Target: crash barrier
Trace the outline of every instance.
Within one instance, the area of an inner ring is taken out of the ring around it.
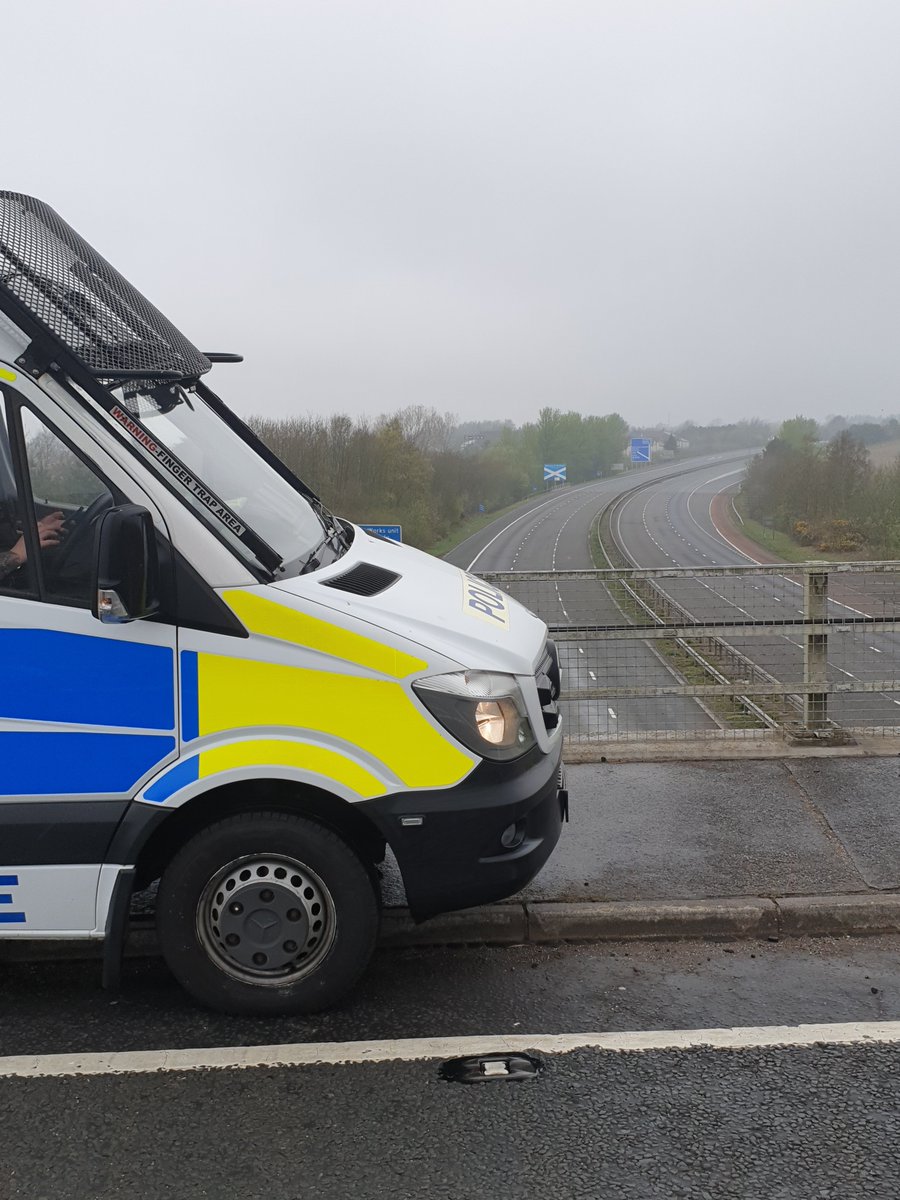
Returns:
[[[585,741],[636,738],[712,738],[785,737],[834,741],[857,733],[900,734],[900,562],[809,563],[728,567],[491,572],[481,576],[543,617],[558,647],[563,687],[561,703],[569,739]]]

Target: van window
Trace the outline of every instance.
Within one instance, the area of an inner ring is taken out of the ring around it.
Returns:
[[[23,406],[20,410],[29,480],[38,535],[41,543],[41,571],[43,578],[43,599],[89,608],[92,600],[93,561],[96,526],[100,518],[116,502],[110,486],[30,409]]]
[[[21,506],[6,415],[0,402],[0,592],[29,593],[33,588],[33,578],[22,533],[24,514]]]

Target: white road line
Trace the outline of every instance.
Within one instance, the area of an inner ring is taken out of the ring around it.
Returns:
[[[835,1045],[900,1043],[900,1021],[886,1021],[782,1026],[639,1031],[572,1034],[523,1034],[389,1040],[380,1042],[306,1043],[263,1046],[19,1056],[0,1058],[0,1077],[36,1077],[182,1072],[215,1069],[269,1068],[427,1060],[495,1053],[518,1053],[530,1051],[548,1054],[566,1054],[583,1048],[622,1053],[709,1048],[731,1050],[809,1046],[821,1043]]]
[[[608,714],[612,719],[617,720],[617,715],[613,708],[608,707]]]
[[[584,655],[585,652],[584,652],[583,648],[579,647],[578,648],[578,652],[583,655]]]
[[[528,510],[512,520],[500,530],[490,540],[476,555],[465,569],[470,572],[484,552],[504,533],[519,521],[523,520],[549,504],[560,503],[570,498],[571,492],[564,497],[555,497]],[[526,534],[526,538],[530,535]]]
[[[873,651],[877,653],[883,653],[883,651],[877,647],[875,646],[869,646],[868,648]]]
[[[590,670],[589,669],[588,673],[591,679],[595,681],[596,681],[596,676],[594,672]]]

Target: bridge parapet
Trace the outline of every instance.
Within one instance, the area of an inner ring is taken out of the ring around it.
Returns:
[[[563,708],[569,739],[578,742],[616,742],[631,739],[787,739],[796,743],[838,744],[862,735],[900,735],[900,562],[807,563],[693,568],[616,568],[568,571],[513,571],[484,573],[483,578],[508,592],[545,619],[558,645],[563,676]]]

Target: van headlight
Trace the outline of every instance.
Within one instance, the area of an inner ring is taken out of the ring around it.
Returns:
[[[471,671],[432,676],[413,683],[413,689],[431,714],[461,743],[482,757],[498,760],[509,760],[519,757],[534,745],[535,739],[526,711],[520,687],[514,675]]]

